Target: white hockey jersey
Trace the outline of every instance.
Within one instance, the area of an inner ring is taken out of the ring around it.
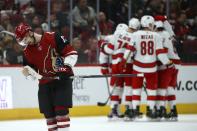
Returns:
[[[101,66],[102,69],[107,69],[111,63],[112,59],[111,61],[111,55],[105,53],[101,51],[100,50],[99,57],[99,62]],[[104,41],[102,41],[108,44],[110,39],[112,39],[113,35],[109,35],[103,38]]]
[[[163,31],[156,32],[162,37],[163,45],[163,46],[167,53],[168,58],[176,65],[179,65],[181,63],[180,58],[177,53],[175,48],[174,47],[172,42],[172,38],[171,36],[167,31],[163,30]],[[165,69],[165,65],[160,65],[158,68],[158,70],[163,69]]]
[[[121,31],[123,32],[114,33],[113,37],[110,37],[109,44],[108,42],[107,46],[104,47],[104,50],[107,54],[112,55],[112,64],[119,64],[117,63],[121,62],[122,59],[124,55],[125,49],[124,47],[130,43],[131,41],[131,33],[130,33],[126,31]],[[130,59],[126,59],[128,60],[127,63],[132,63],[132,60]]]
[[[167,64],[169,61],[168,56],[167,58],[166,52],[163,47],[162,43],[162,39],[159,34],[155,33],[156,32],[140,30],[138,31],[133,33],[132,36],[131,40],[132,40],[131,44],[125,49],[127,49],[125,52],[124,58],[128,57],[128,52],[130,52],[133,48],[136,50],[134,56],[133,69],[139,72],[146,73],[156,72],[157,70],[157,57],[162,63],[163,64]]]

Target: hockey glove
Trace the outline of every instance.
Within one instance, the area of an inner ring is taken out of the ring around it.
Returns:
[[[171,61],[166,65],[168,69],[175,69],[175,66],[173,62]]]
[[[64,65],[63,67],[59,67],[57,71],[57,75],[61,78],[59,79],[68,79],[69,77],[74,75],[72,68],[68,66]]]
[[[107,68],[104,69],[103,67],[101,70],[101,73],[104,75],[109,74],[109,69]]]
[[[106,41],[104,40],[99,40],[98,43],[99,51],[105,53],[103,54],[107,54],[104,49],[105,45],[107,45]]]
[[[126,60],[123,58],[121,62],[118,63],[118,69],[120,73],[124,73],[126,70]]]

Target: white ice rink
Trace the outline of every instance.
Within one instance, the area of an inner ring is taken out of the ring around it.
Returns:
[[[138,121],[132,122],[125,122],[121,121],[109,122],[106,117],[71,117],[71,126],[70,131],[197,131],[197,115],[180,115],[179,117],[179,121],[177,122],[148,122],[147,123],[146,118],[144,118]],[[27,120],[7,121],[0,121],[0,131],[47,131],[44,119],[40,119],[38,120]]]

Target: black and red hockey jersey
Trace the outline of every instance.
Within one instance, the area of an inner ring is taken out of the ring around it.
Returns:
[[[25,66],[28,65],[41,75],[45,77],[50,77],[57,76],[57,72],[53,69],[52,64],[52,58],[54,54],[54,53],[64,58],[70,55],[74,55],[75,53],[77,56],[77,52],[74,49],[70,44],[69,41],[59,34],[54,32],[45,32],[42,37],[40,41],[37,45],[28,45],[24,50],[24,61],[23,65]],[[38,81],[41,83],[39,84],[43,84],[48,82],[52,80],[42,79]],[[72,74],[72,68],[70,73]]]

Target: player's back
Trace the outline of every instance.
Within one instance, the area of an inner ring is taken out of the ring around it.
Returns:
[[[130,43],[131,43],[131,34],[133,34],[126,31],[123,31],[123,32],[115,34],[114,35],[114,47],[115,49],[113,55],[117,56],[117,55],[121,57],[121,60],[123,56],[125,51],[125,46]],[[126,62],[130,63],[131,61],[131,59],[130,59]]]
[[[150,31],[149,31],[140,30],[134,33],[133,32],[132,39],[133,43],[136,50],[136,52],[134,58],[134,67],[133,67],[136,71],[145,72],[155,72],[157,67],[156,61],[157,59],[157,50],[160,48],[162,48],[162,42],[161,38],[157,33]]]

